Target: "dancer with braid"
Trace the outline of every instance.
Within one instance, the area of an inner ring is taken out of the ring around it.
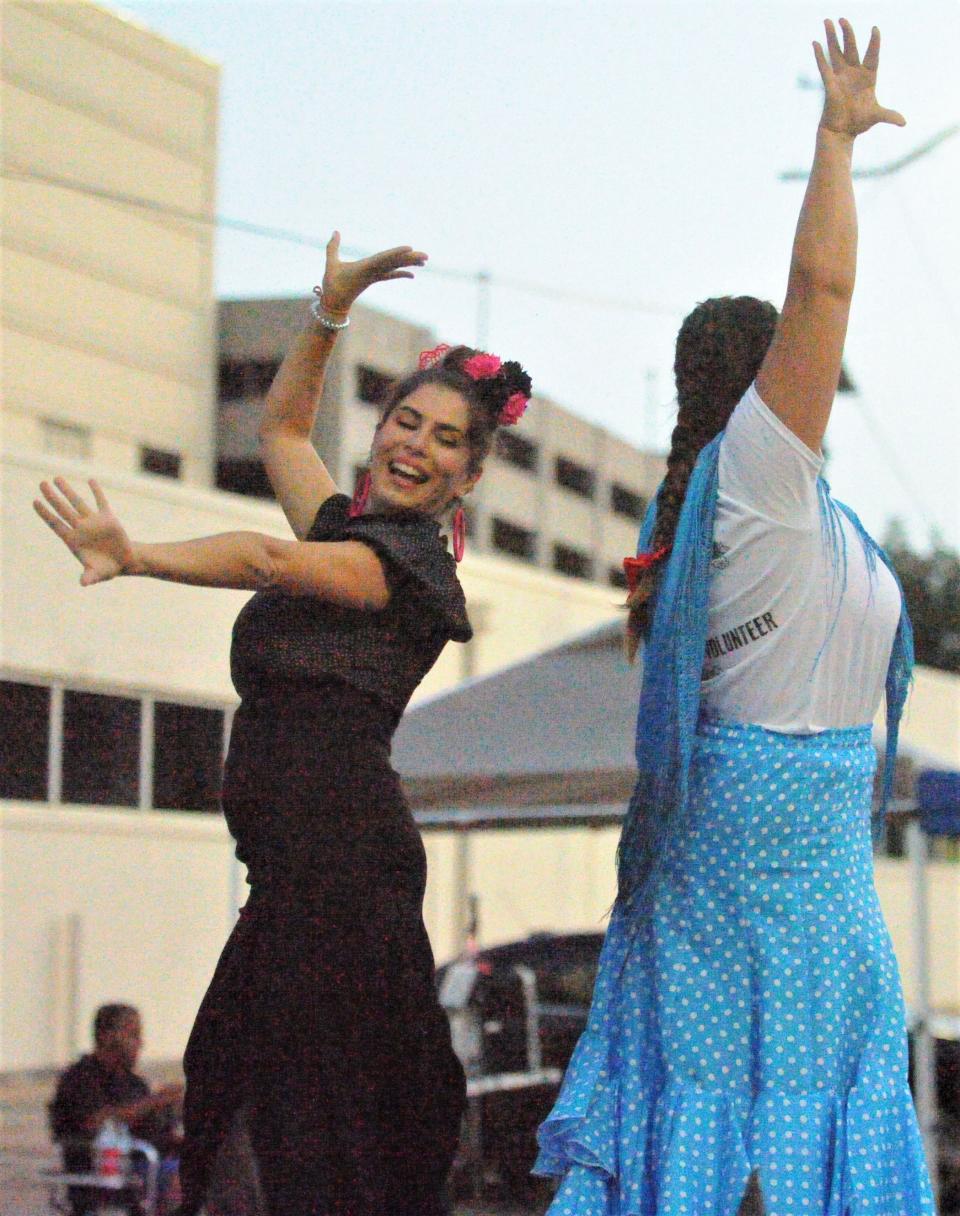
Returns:
[[[426,870],[424,849],[390,760],[391,738],[408,700],[449,639],[465,642],[472,635],[454,561],[441,538],[439,520],[453,509],[454,557],[463,556],[462,497],[475,485],[497,428],[518,421],[532,389],[521,365],[461,346],[424,352],[418,369],[394,385],[374,433],[369,470],[353,500],[338,492],[310,441],[329,356],[356,297],[372,283],[406,277],[427,257],[405,246],[353,263],[341,263],[334,234],[312,323],[288,352],[267,397],[261,435],[265,467],[296,540],[239,532],[173,544],[132,543],[95,482],[93,508],[63,480],[44,484],[35,509],[83,564],[82,585],[135,574],[199,585],[255,590],[235,624],[230,668],[242,702],[234,715],[222,803],[252,890],[200,1008],[186,1053],[185,1141],[181,1162],[184,1216],[193,1216],[202,1206],[218,1150],[240,1111],[251,1139],[270,1216],[440,1216],[442,1187],[455,1151],[465,1096],[464,1079],[434,987],[433,958],[421,916]]]
[[[827,51],[813,44],[826,95],[812,169],[798,224],[783,312],[752,298],[709,299],[689,314],[677,339],[675,366],[679,411],[665,478],[641,532],[639,554],[625,563],[630,581],[628,649],[645,648],[637,732],[638,778],[618,849],[618,896],[603,949],[591,1012],[554,1109],[541,1129],[537,1172],[562,1177],[552,1216],[933,1216],[931,1193],[908,1084],[903,1002],[897,968],[873,884],[870,815],[875,759],[870,724],[886,690],[887,746],[882,801],[889,794],[897,733],[912,657],[910,630],[898,584],[881,551],[820,479],[821,445],[837,386],[855,271],[856,219],[850,169],[853,140],[878,122],[904,123],[875,100],[880,35],[875,28],[862,63],[851,26],[842,21],[843,46],[827,21]]]

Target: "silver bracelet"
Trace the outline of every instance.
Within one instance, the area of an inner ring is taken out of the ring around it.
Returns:
[[[324,313],[324,305],[322,293],[319,287],[314,287],[315,299],[311,302],[310,310],[316,322],[329,331],[338,332],[347,328],[350,324],[349,315],[341,323],[332,319]]]

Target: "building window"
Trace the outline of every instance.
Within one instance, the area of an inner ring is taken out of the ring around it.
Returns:
[[[497,456],[506,462],[520,469],[536,472],[538,465],[538,449],[535,443],[526,438],[511,431],[502,430],[497,433],[495,450]]]
[[[608,582],[610,586],[619,589],[626,590],[628,585],[626,574],[622,566],[611,566],[608,570]]]
[[[219,385],[218,392],[220,400],[231,400],[261,397],[267,393],[280,366],[280,360],[221,360],[219,367]]]
[[[259,459],[249,458],[221,459],[217,462],[216,484],[219,489],[254,497],[272,499],[274,495],[263,464]]]
[[[643,496],[618,484],[614,483],[611,487],[610,498],[611,511],[635,521],[642,520],[646,511],[647,503]]]
[[[140,702],[130,698],[68,690],[64,693],[64,719],[62,797],[65,802],[136,807],[139,802]]]
[[[48,742],[50,695],[47,687],[0,680],[0,798],[46,801],[48,785]]]
[[[528,561],[535,560],[536,542],[536,533],[498,518],[492,520],[492,545],[495,550]]]
[[[356,396],[360,401],[379,406],[383,404],[390,389],[394,382],[392,377],[373,368],[365,365],[357,365],[356,370]]]
[[[176,452],[167,451],[146,446],[140,446],[140,467],[142,472],[179,480],[181,468],[181,455]]]
[[[153,773],[153,805],[157,808],[190,811],[214,811],[218,809],[223,746],[224,724],[223,712],[213,708],[158,702],[154,706]]]
[[[595,475],[593,471],[565,457],[558,457],[556,461],[555,472],[557,484],[583,497],[593,499],[595,492]]]
[[[60,455],[82,459],[90,456],[91,446],[91,436],[89,428],[79,425],[60,421],[55,419],[45,418],[41,422],[44,451]]]
[[[592,578],[593,562],[589,555],[580,550],[561,544],[555,544],[553,554],[553,567],[557,572],[572,577],[587,579]]]

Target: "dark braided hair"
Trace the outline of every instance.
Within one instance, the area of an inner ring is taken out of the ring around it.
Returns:
[[[684,319],[677,338],[674,367],[678,405],[677,423],[673,430],[666,474],[657,497],[657,519],[650,545],[652,551],[672,545],[690,477],[700,452],[726,425],[732,411],[757,374],[772,339],[778,318],[777,309],[770,303],[747,296],[714,298],[701,303]],[[667,553],[641,574],[627,601],[626,650],[632,660],[649,624],[649,605],[662,568],[667,559]]]
[[[500,415],[509,398],[517,392],[529,398],[532,394],[532,379],[517,361],[504,361],[496,375],[476,380],[463,370],[465,363],[474,356],[486,353],[461,345],[448,349],[436,364],[414,372],[394,383],[386,398],[379,425],[383,423],[400,403],[423,385],[438,384],[459,393],[468,403],[470,418],[467,437],[471,451],[470,472],[477,472],[489,452],[496,432],[501,423]]]

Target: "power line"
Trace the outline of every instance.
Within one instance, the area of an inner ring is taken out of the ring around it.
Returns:
[[[937,133],[896,160],[865,168],[852,170],[852,178],[858,179],[886,177],[896,173],[908,165],[928,154],[942,143],[960,132],[960,124],[954,124]],[[806,180],[809,176],[809,169],[790,169],[780,173],[779,178],[784,181]]]
[[[0,171],[4,177],[69,190],[126,206],[130,206],[197,225],[229,229],[264,238],[325,251],[327,241],[290,229],[275,227],[216,214],[206,214],[58,176],[12,166],[4,166]],[[531,281],[493,274],[485,270],[471,271],[458,268],[441,267],[431,263],[421,268],[421,272],[450,280],[472,283],[483,293],[493,286],[550,300],[618,311],[674,318],[682,314],[685,309],[660,303],[598,294],[586,294]],[[343,245],[343,252],[358,259],[369,255],[369,251]]]
[[[935,531],[938,526],[934,517],[923,497],[919,494],[910,477],[902,466],[894,449],[889,443],[873,411],[872,407],[858,390],[853,395],[854,400],[858,406],[866,424],[867,430],[879,452],[886,462],[891,473],[908,495],[915,508],[922,517],[929,531]]]

